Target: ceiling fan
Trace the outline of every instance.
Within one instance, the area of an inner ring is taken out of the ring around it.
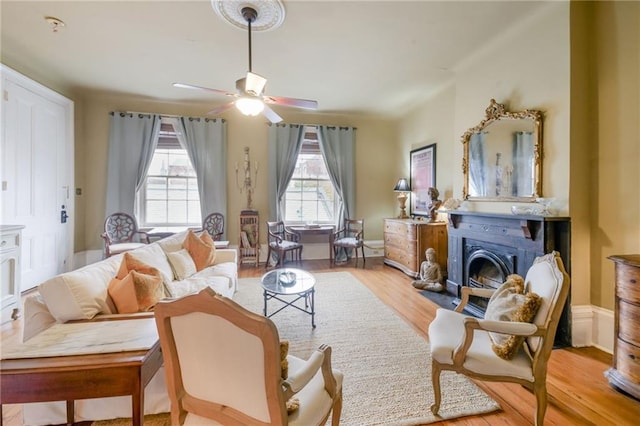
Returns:
[[[245,77],[236,81],[236,88],[238,92],[234,93],[222,90],[182,83],[173,83],[173,86],[183,88],[208,91],[225,95],[236,99],[228,103],[212,110],[207,113],[209,115],[217,115],[235,106],[245,115],[255,116],[261,113],[272,123],[277,123],[283,120],[268,104],[287,106],[314,110],[317,109],[317,101],[284,97],[266,95],[263,93],[267,80],[266,78],[252,72],[251,26],[257,17],[257,12],[253,7],[246,6],[241,9],[241,14],[247,23],[248,29],[249,70]]]

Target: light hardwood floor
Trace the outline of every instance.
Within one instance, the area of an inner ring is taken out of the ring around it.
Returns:
[[[545,419],[545,425],[595,425],[599,426],[614,425],[636,425],[640,420],[640,402],[611,388],[603,374],[611,364],[611,355],[594,348],[567,348],[554,350],[549,363],[547,382],[550,402]],[[410,284],[411,278],[394,268],[384,265],[381,258],[371,258],[366,261],[366,265],[363,269],[361,260],[356,268],[352,263],[331,268],[327,260],[303,261],[301,268],[314,272],[347,271],[353,274],[386,304],[396,311],[404,320],[426,338],[428,325],[434,317],[437,306],[414,290]],[[480,416],[473,416],[441,422],[437,425],[532,425],[535,402],[533,395],[523,387],[513,384],[475,382],[499,403],[503,410]],[[4,426],[20,426],[21,413],[20,406],[7,406],[4,410]],[[22,324],[18,321],[2,324],[2,340],[15,339]],[[241,267],[238,274],[241,278],[261,276],[266,270],[262,267]]]

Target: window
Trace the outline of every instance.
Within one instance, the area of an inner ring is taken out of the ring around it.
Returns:
[[[141,222],[142,226],[182,226],[201,225],[202,221],[196,174],[186,151],[180,144],[173,125],[166,123],[162,123],[157,147],[151,162],[143,187],[138,194]]]
[[[295,170],[287,188],[284,204],[284,221],[290,223],[333,223],[336,216],[337,198],[335,189],[328,174],[323,156],[319,147],[317,131],[315,128],[306,128],[302,147],[297,160]]]

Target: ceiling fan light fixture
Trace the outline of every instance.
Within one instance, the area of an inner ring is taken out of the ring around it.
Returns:
[[[263,93],[267,80],[263,77],[259,75],[252,72],[247,72],[245,83],[245,91],[256,96],[260,96]]]
[[[260,98],[244,96],[239,98],[235,101],[235,105],[238,110],[243,114],[249,116],[256,116],[261,113],[264,109],[264,103]]]

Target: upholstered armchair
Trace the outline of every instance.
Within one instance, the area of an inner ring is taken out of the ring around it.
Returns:
[[[292,232],[287,229],[282,221],[273,222],[267,221],[268,241],[268,250],[267,259],[265,263],[265,268],[267,268],[271,258],[271,254],[275,253],[278,259],[275,266],[282,266],[284,263],[285,257],[287,253],[291,253],[294,260],[300,262],[303,245],[299,241],[300,237],[298,233]]]
[[[363,268],[366,261],[364,250],[364,219],[345,219],[342,228],[335,232],[332,241],[333,260],[335,261],[341,249],[345,251],[345,257],[348,259],[352,250],[355,252],[356,266],[358,262],[358,249],[362,250],[361,251],[363,262]]]
[[[441,402],[440,375],[442,370],[450,370],[479,380],[517,383],[532,391],[536,399],[535,424],[539,426],[543,425],[547,404],[547,391],[546,386],[547,364],[551,353],[558,324],[569,290],[569,278],[558,253],[554,252],[535,259],[524,280],[524,290],[537,294],[539,306],[531,322],[525,322],[483,319],[467,316],[462,312],[470,296],[490,297],[495,290],[466,287],[462,287],[462,299],[455,311],[438,309],[435,318],[429,327],[428,333],[432,352],[432,377],[435,396],[435,401],[431,408],[432,412],[437,415]],[[493,351],[496,344],[496,336],[507,336],[523,340],[512,359],[506,359],[497,355],[499,350]],[[491,298],[489,305],[495,300]],[[502,290],[497,288],[496,293]]]
[[[210,234],[214,241],[221,241],[224,233],[224,215],[216,212],[208,215],[203,221],[203,229],[207,231]]]
[[[171,425],[301,425],[323,425],[332,414],[332,425],[339,425],[342,403],[342,373],[331,368],[331,348],[325,345],[321,346],[305,360],[287,354],[288,372],[281,364],[281,347],[277,328],[271,320],[249,311],[230,299],[218,295],[208,288],[196,294],[172,301],[157,303],[154,312],[164,360],[166,385],[171,403]],[[287,410],[287,401],[294,402],[294,397],[299,408]]]
[[[106,258],[127,251],[136,249],[150,242],[148,234],[138,230],[137,222],[134,217],[125,213],[119,212],[109,215],[106,219],[104,225],[104,231],[101,235],[104,241],[104,252]]]

